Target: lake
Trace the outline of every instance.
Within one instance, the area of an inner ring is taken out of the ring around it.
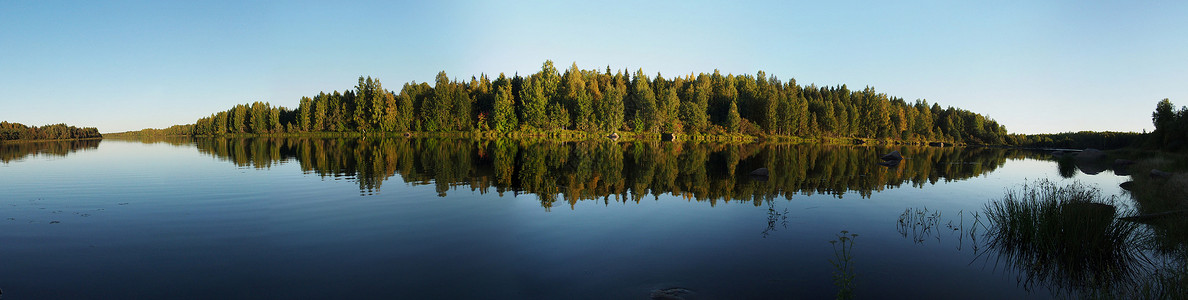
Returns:
[[[1059,163],[1047,153],[1008,149],[964,147],[874,146],[585,141],[562,143],[549,141],[371,137],[367,138],[220,138],[51,142],[0,145],[0,286],[6,299],[120,299],[191,298],[212,299],[369,298],[390,299],[658,299],[666,296],[701,299],[835,298],[841,292],[860,298],[1018,299],[1075,295],[1110,282],[1087,284],[1067,270],[1036,274],[1035,264],[1002,258],[1006,249],[989,234],[995,227],[986,217],[987,204],[1025,183],[1043,179],[1059,184],[1076,182],[1099,189],[1103,195],[1127,196],[1118,185],[1129,178],[1104,170]],[[907,158],[895,166],[878,165],[880,154],[898,149]],[[750,175],[757,168],[768,168],[768,176]]]

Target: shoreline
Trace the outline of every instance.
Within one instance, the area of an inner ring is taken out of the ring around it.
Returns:
[[[116,133],[105,134],[104,138],[123,139],[154,138],[169,138],[184,137],[191,138],[212,137],[235,138],[276,137],[293,138],[356,138],[379,137],[432,137],[490,139],[508,138],[513,139],[553,139],[561,141],[582,141],[608,139],[609,133],[596,133],[581,131],[546,131],[532,132],[522,131],[503,133],[491,131],[476,131],[466,132],[457,131],[453,132],[325,132],[279,133],[258,134],[254,133],[242,133],[215,135],[148,135]],[[944,145],[935,147],[966,146],[1000,147],[1015,148],[1008,146],[965,144],[946,141],[908,140],[841,137],[807,137],[768,135],[757,136],[742,134],[712,135],[652,133],[614,132],[619,135],[616,141],[646,141],[650,142],[673,141],[744,143],[813,143],[837,145],[886,145],[929,146],[933,144]]]

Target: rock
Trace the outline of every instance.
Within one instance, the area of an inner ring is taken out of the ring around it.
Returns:
[[[1111,167],[1114,171],[1115,175],[1124,176],[1128,176],[1132,174],[1129,171],[1129,166],[1133,165],[1134,161],[1123,159],[1116,159]]]
[[[1091,148],[1088,148],[1075,155],[1078,160],[1098,160],[1102,159],[1105,155],[1105,153],[1099,150]]]
[[[1165,179],[1171,177],[1172,174],[1168,172],[1163,171],[1156,169],[1152,169],[1149,174],[1150,179],[1151,178],[1158,178]]]
[[[403,135],[405,137],[409,137],[412,135],[408,132],[404,132]]]
[[[675,140],[675,133],[665,133],[663,134],[662,135],[662,140],[665,141],[671,141]]]
[[[886,161],[893,160],[902,160],[903,158],[901,154],[897,151],[893,151],[889,153],[880,157],[881,159]]]
[[[1066,155],[1067,153],[1062,150],[1056,150],[1051,153],[1053,156],[1062,157]]]
[[[1119,185],[1121,188],[1128,191],[1132,189],[1134,185],[1134,182],[1132,181],[1128,181],[1120,184]]]
[[[1104,162],[1096,160],[1088,160],[1072,159],[1074,165],[1083,173],[1087,175],[1095,175],[1100,173],[1108,169],[1109,165]]]
[[[943,147],[946,145],[942,142],[929,142],[928,145],[931,146],[939,147]]]
[[[901,160],[887,160],[889,161],[885,161],[877,163],[879,165],[887,167],[894,167],[898,166]]]
[[[615,140],[619,138],[619,135],[616,133],[611,133],[611,134],[607,136],[609,138],[613,140]]]
[[[852,141],[854,145],[858,145],[865,144],[866,142],[866,141],[859,139],[853,139],[853,141]]]
[[[685,299],[684,296],[689,295],[696,294],[688,289],[677,287],[672,287],[674,288],[669,288],[654,290],[650,293],[650,298],[654,300],[680,300]]]
[[[769,170],[766,168],[758,168],[749,173],[751,174],[749,175],[756,176],[769,176]]]

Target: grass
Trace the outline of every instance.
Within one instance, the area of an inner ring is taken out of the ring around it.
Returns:
[[[1149,261],[1137,246],[1136,224],[1115,219],[1122,204],[1113,197],[1103,197],[1099,189],[1079,183],[1060,185],[1045,179],[1024,184],[1018,189],[1007,192],[1004,198],[987,203],[985,210],[989,225],[988,237],[990,253],[998,253],[995,265],[1019,272],[1019,282],[1029,291],[1037,287],[1046,287],[1058,295],[1066,293],[1079,296],[1124,294],[1134,285],[1141,270],[1149,269]]]

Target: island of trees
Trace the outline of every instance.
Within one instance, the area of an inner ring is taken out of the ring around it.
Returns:
[[[100,138],[102,137],[97,128],[91,127],[80,128],[63,124],[58,124],[39,126],[29,126],[18,123],[12,123],[5,121],[0,121],[0,142],[4,141],[21,140],[50,140],[71,139]]]
[[[682,134],[695,139],[744,136],[761,137],[820,137],[882,139],[906,141],[941,141],[976,144],[1019,144],[1021,136],[1008,134],[1006,128],[989,117],[958,108],[945,107],[922,100],[911,102],[866,88],[854,91],[844,85],[828,87],[798,85],[794,79],[784,81],[760,71],[755,75],[692,74],[667,78],[659,74],[650,76],[642,72],[581,70],[575,64],[561,73],[550,61],[546,61],[539,72],[525,76],[500,74],[493,79],[484,74],[463,82],[452,79],[444,72],[438,73],[435,84],[411,82],[404,84],[398,92],[385,89],[378,79],[360,77],[355,89],[320,93],[311,97],[303,97],[295,110],[262,102],[239,105],[197,120],[194,124],[174,126],[154,133],[202,136],[255,134],[338,132],[480,132],[501,135],[559,132],[596,134],[619,133],[639,135]]]

